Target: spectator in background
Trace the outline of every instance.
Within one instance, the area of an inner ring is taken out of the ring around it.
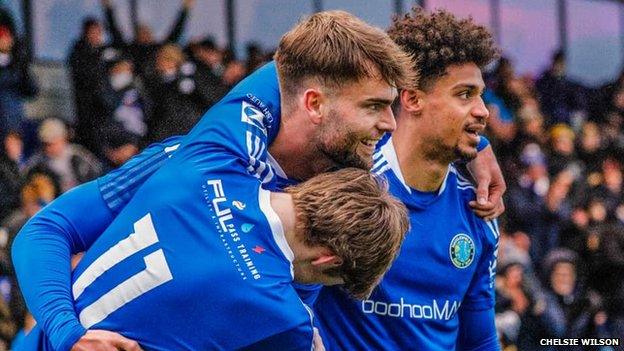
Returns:
[[[604,327],[604,319],[593,317],[600,312],[600,298],[594,293],[588,292],[583,285],[577,278],[577,254],[567,249],[556,249],[549,253],[545,259],[543,268],[546,289],[540,295],[539,305],[527,317],[526,328],[520,337],[522,340],[520,350],[557,350],[556,346],[548,347],[540,345],[539,340],[543,338],[587,338],[596,337],[597,328]],[[567,348],[571,350],[584,350],[583,346]]]
[[[520,157],[521,167],[519,175],[514,181],[510,182],[510,188],[507,194],[508,198],[505,202],[507,206],[506,216],[510,232],[521,231],[527,233],[531,241],[531,256],[534,261],[538,261],[538,258],[542,252],[542,242],[541,238],[547,230],[544,220],[545,199],[550,186],[550,182],[548,177],[546,159],[540,147],[536,144],[528,144],[523,149]]]
[[[222,77],[224,72],[223,57],[223,53],[210,36],[198,42],[192,43],[188,47],[191,57],[191,61],[196,65],[196,75],[203,83],[200,88],[203,90],[202,95],[206,96],[208,104],[204,107],[206,110],[223,97],[227,93],[228,89],[222,81]]]
[[[593,122],[588,122],[583,125],[581,130],[579,143],[577,147],[579,160],[583,163],[584,174],[587,178],[596,177],[601,170],[602,162],[605,158],[607,153],[606,145],[603,141],[603,137],[597,124]]]
[[[518,111],[518,119],[519,129],[513,142],[511,143],[517,148],[521,148],[530,143],[536,143],[541,147],[545,147],[548,141],[548,137],[545,132],[544,125],[544,117],[541,113],[537,104],[526,104]]]
[[[222,77],[224,69],[224,53],[216,44],[212,37],[207,37],[202,40],[197,42],[194,42],[189,45],[189,49],[192,61],[195,62],[199,70],[204,70],[209,74],[216,79],[220,79]]]
[[[0,26],[6,26],[13,35],[16,38],[17,34],[15,26],[15,22],[9,10],[5,8],[0,3]]]
[[[107,62],[107,78],[102,82],[97,96],[99,127],[95,134],[102,147],[108,144],[108,139],[120,132],[131,133],[136,140],[140,140],[147,135],[147,123],[151,110],[151,105],[146,93],[135,76],[133,64],[129,58],[120,55]],[[105,150],[100,148],[97,155],[104,156]]]
[[[540,262],[548,251],[559,245],[559,234],[562,223],[570,217],[573,205],[568,197],[577,175],[568,170],[563,171],[556,175],[551,183],[547,175],[545,157],[537,144],[530,144],[524,147],[521,158],[523,169],[516,184],[511,184],[506,203],[508,204],[507,215],[510,231],[521,231],[527,233],[531,242],[530,253],[534,266],[538,266]]]
[[[107,170],[111,170],[120,166],[139,152],[139,147],[140,143],[134,134],[121,130],[115,131],[108,137],[104,147],[106,162],[105,166]]]
[[[575,133],[568,125],[561,123],[552,127],[550,131],[551,151],[548,158],[548,172],[550,176],[554,176],[566,169],[573,169],[573,173],[577,174],[581,172],[581,166],[577,159],[575,151]]]
[[[620,204],[624,203],[624,193],[622,187],[623,182],[622,167],[620,161],[615,157],[610,156],[602,160],[602,184],[592,189],[591,193],[595,196],[599,198],[604,202],[607,212],[613,215]]]
[[[0,139],[4,140],[4,136],[11,131],[21,131],[21,124],[25,117],[24,106],[24,100],[31,97],[35,96],[37,92],[37,87],[30,75],[27,58],[20,48],[13,33],[9,27],[0,25]]]
[[[548,117],[548,125],[559,123],[565,123],[571,125],[577,126],[584,120],[585,106],[584,98],[580,86],[569,80],[566,76],[566,58],[563,51],[557,51],[552,57],[551,66],[540,77],[536,82],[536,87],[541,107],[544,112]]]
[[[191,129],[208,107],[214,102],[212,93],[206,87],[206,82],[198,75],[196,66],[192,63],[187,61],[182,51],[178,46],[171,44],[166,44],[158,52],[156,60],[155,75],[146,79],[146,83],[150,98],[154,103],[153,113],[148,122],[148,130],[147,143],[159,141],[171,136],[185,134]]]
[[[233,88],[238,82],[244,78],[247,73],[244,63],[240,61],[236,60],[231,60],[226,64],[222,78],[222,80],[227,90]]]
[[[593,286],[596,290],[600,292],[605,299],[605,305],[608,318],[612,327],[613,337],[624,338],[624,284],[621,283],[624,281],[624,227],[620,224],[615,224],[604,228],[600,236],[599,253],[597,256],[597,261],[593,266],[592,274],[595,278]]]
[[[246,67],[245,67],[247,74],[251,74],[254,71],[261,66],[266,63],[266,57],[264,53],[260,44],[256,42],[251,42],[247,44],[246,49],[247,58],[246,61]]]
[[[535,302],[534,292],[527,283],[524,276],[524,267],[517,261],[510,260],[506,262],[500,261],[497,268],[495,304],[496,318],[497,327],[501,333],[503,346],[519,344],[521,336],[520,333],[523,332],[523,322]]]
[[[134,37],[132,41],[128,43],[124,43],[123,37],[114,16],[112,4],[110,0],[100,0],[104,9],[106,21],[106,26],[112,37],[121,42],[132,59],[138,74],[144,76],[150,68],[154,66],[154,62],[158,51],[163,45],[179,43],[183,33],[188,17],[190,9],[194,6],[195,0],[183,0],[182,5],[174,25],[163,41],[156,41],[150,27],[143,23],[139,23],[137,18],[132,18],[134,33]]]
[[[29,159],[27,169],[29,172],[35,170],[49,170],[59,178],[62,192],[64,192],[80,184],[98,177],[101,173],[101,166],[98,160],[89,152],[78,145],[69,143],[68,138],[68,132],[66,126],[61,120],[51,118],[45,120],[41,125],[39,129],[39,137],[44,149],[35,154]]]
[[[19,164],[22,153],[23,144],[20,135],[15,132],[11,132],[5,137],[0,154],[0,222],[19,206],[19,192],[22,185],[22,181]]]
[[[116,54],[116,49],[109,47],[105,47],[103,28],[97,19],[90,17],[83,21],[81,35],[72,48],[68,61],[74,92],[74,99],[76,110],[76,131],[77,141],[93,152],[97,152],[98,148],[97,131],[99,127],[98,122],[96,105],[98,88],[100,84],[100,80],[106,77],[104,66],[104,57],[109,57]]]

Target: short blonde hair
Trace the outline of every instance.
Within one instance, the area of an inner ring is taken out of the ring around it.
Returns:
[[[363,78],[380,78],[396,88],[409,87],[415,84],[417,75],[413,68],[411,57],[407,54],[382,30],[367,24],[353,15],[343,11],[327,11],[317,13],[303,20],[281,38],[275,57],[282,91],[288,95],[295,95],[302,86],[303,81],[310,78],[318,79],[321,84],[330,87],[339,87],[345,84],[358,81]]]
[[[389,194],[386,183],[367,171],[354,168],[346,168],[335,172],[318,175],[301,184],[285,189],[292,195],[296,213],[298,231],[304,233],[305,245],[326,247],[343,260],[342,265],[325,272],[330,275],[342,277],[345,282],[344,289],[355,298],[367,298],[396,257],[409,226],[407,211],[404,205]]]

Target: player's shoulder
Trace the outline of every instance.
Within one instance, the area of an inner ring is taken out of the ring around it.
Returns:
[[[449,173],[444,184],[455,192],[462,203],[461,206],[467,219],[474,224],[475,228],[482,237],[488,242],[493,244],[498,241],[498,237],[500,236],[497,220],[485,220],[477,215],[469,206],[469,202],[476,199],[476,187],[472,182],[461,170],[457,165],[451,164],[449,167]]]

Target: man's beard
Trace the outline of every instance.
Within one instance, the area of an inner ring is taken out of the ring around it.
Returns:
[[[463,161],[468,162],[474,159],[477,155],[477,151],[475,151],[469,150],[471,151],[462,150],[459,145],[456,145],[454,149],[455,157],[456,155],[457,159]]]
[[[368,170],[372,167],[372,158],[368,160],[363,159],[357,152],[357,148],[359,145],[359,139],[354,133],[350,132],[341,140],[334,140],[330,143],[319,143],[319,151],[329,159],[333,164],[331,171],[349,167],[353,167]]]
[[[353,167],[366,170],[370,170],[373,166],[372,157],[368,158],[364,158],[357,153],[361,138],[355,132],[349,131],[343,126],[339,126],[338,123],[333,123],[325,127],[317,141],[317,150],[324,155],[327,159],[331,161],[332,165],[328,171],[332,171],[349,167]],[[338,119],[334,111],[329,117],[336,122]],[[336,138],[341,135],[340,139]]]

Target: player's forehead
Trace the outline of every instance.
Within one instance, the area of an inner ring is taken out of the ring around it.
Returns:
[[[445,75],[441,77],[436,81],[435,85],[441,88],[455,90],[463,89],[467,88],[476,89],[481,91],[485,88],[485,84],[483,78],[481,70],[475,63],[464,63],[447,67]]]
[[[381,77],[374,76],[372,77],[364,77],[356,81],[345,83],[340,87],[337,96],[354,101],[378,101],[382,102],[387,101],[392,102],[397,96],[397,89]]]

